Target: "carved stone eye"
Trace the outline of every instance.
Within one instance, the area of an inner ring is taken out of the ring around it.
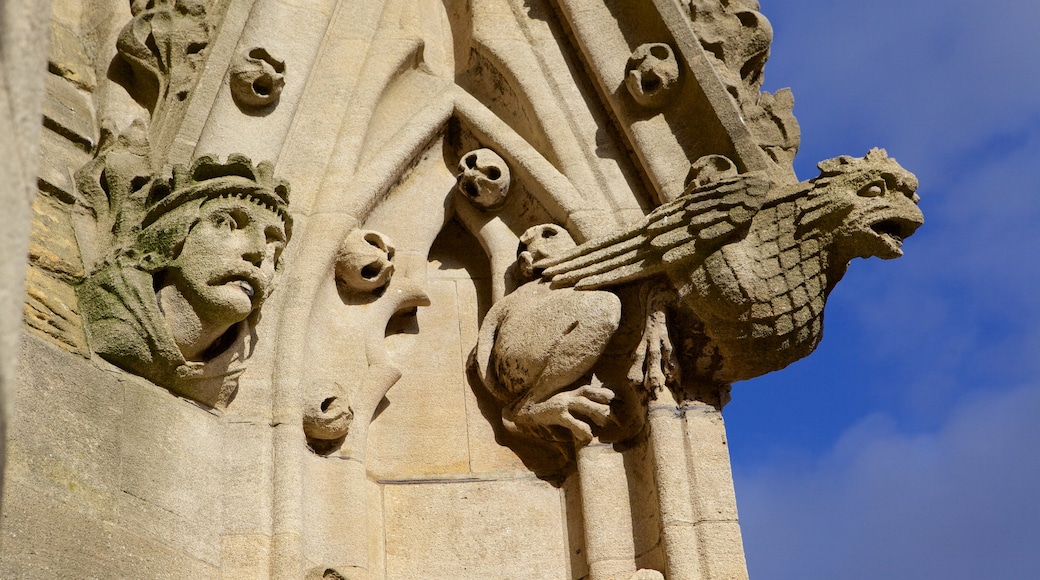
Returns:
[[[664,105],[674,92],[680,77],[679,66],[673,50],[667,43],[650,43],[639,46],[630,56],[626,70],[625,84],[633,99],[642,106],[655,108]]]
[[[472,151],[464,155],[458,165],[458,191],[475,205],[484,210],[490,210],[499,208],[504,204],[510,185],[510,171],[504,160],[495,152],[486,148]]]
[[[886,187],[884,181],[877,181],[869,184],[859,190],[858,194],[863,197],[877,197],[882,195],[886,192]]]
[[[337,281],[352,290],[363,292],[375,292],[386,286],[389,282],[394,271],[393,261],[395,249],[388,237],[381,233],[369,230],[354,230],[345,238],[337,257],[335,269]]]

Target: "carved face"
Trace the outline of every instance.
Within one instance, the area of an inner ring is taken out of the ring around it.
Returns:
[[[465,154],[459,162],[458,187],[460,192],[473,203],[479,207],[486,210],[498,208],[505,202],[510,183],[510,174],[509,169],[504,160],[496,153],[489,149],[478,149]]]
[[[821,163],[821,171],[834,173],[822,179],[818,186],[823,192],[817,199],[826,201],[829,207],[817,209],[810,213],[825,212],[842,222],[834,224],[835,248],[841,258],[868,257],[876,256],[886,260],[902,256],[901,247],[904,239],[912,235],[923,222],[923,214],[917,206],[919,199],[915,192],[918,184],[916,177],[876,149],[864,159],[842,157]]]
[[[660,43],[652,43],[639,46],[632,54],[628,62],[625,83],[628,90],[636,102],[645,107],[658,107],[664,104],[673,92],[673,88],[678,84],[680,71],[674,52],[668,44]]]
[[[520,252],[518,257],[521,273],[526,279],[534,276],[537,263],[543,260],[557,258],[576,247],[575,243],[569,233],[562,227],[554,224],[544,224],[530,227],[520,238]]]
[[[178,257],[171,263],[168,272],[169,278],[205,321],[214,324],[232,324],[242,321],[260,306],[270,291],[279,258],[286,241],[284,225],[278,215],[244,199],[231,197],[209,200],[201,206],[199,219],[188,233]]]
[[[394,272],[394,258],[395,248],[391,240],[381,233],[369,230],[353,230],[345,239],[337,255],[335,271],[337,281],[354,291],[373,292],[384,288],[389,282]]]

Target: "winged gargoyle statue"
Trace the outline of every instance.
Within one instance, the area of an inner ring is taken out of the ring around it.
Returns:
[[[504,404],[503,422],[510,430],[555,441],[574,440],[580,445],[616,426],[620,417],[641,427],[640,415],[624,411],[623,399],[645,399],[659,388],[677,388],[676,398],[724,405],[731,383],[778,370],[812,352],[822,337],[824,302],[854,257],[896,258],[902,255],[901,244],[924,222],[916,194],[917,179],[881,150],[873,149],[863,158],[841,157],[820,162],[820,176],[798,184],[776,184],[756,174],[738,174],[727,159],[716,156],[701,168],[729,167],[707,178],[697,177],[682,196],[653,210],[640,224],[615,235],[575,245],[558,225],[535,226],[521,238],[520,269],[535,278],[493,305],[481,328],[472,361],[484,386]],[[616,432],[632,436],[632,424]],[[610,367],[622,368],[621,379]]]

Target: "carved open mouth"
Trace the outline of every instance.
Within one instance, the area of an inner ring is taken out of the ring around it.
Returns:
[[[263,282],[252,273],[248,272],[239,271],[232,273],[221,280],[218,284],[231,286],[237,288],[252,302],[257,296],[261,296],[264,289]]]
[[[245,280],[236,280],[231,283],[237,286],[251,299],[255,294],[255,290],[252,284]]]
[[[878,237],[885,241],[891,250],[897,255],[902,255],[901,247],[904,240],[912,235],[921,224],[917,222],[910,220],[898,218],[889,218],[871,225],[870,228]]]

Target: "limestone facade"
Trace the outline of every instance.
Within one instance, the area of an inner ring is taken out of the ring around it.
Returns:
[[[756,0],[376,0],[53,0],[49,10],[17,0],[3,2],[0,72],[1,130],[18,138],[0,154],[16,185],[5,193],[16,212],[3,240],[4,301],[0,393],[7,429],[0,549],[1,578],[482,579],[698,580],[747,578],[722,415],[733,383],[777,370],[811,353],[821,338],[825,300],[854,257],[893,259],[920,224],[915,177],[882,150],[821,161],[819,176],[800,183],[790,166],[800,139],[790,91],[761,92],[772,31]],[[17,303],[23,312],[20,340],[10,313]]]

